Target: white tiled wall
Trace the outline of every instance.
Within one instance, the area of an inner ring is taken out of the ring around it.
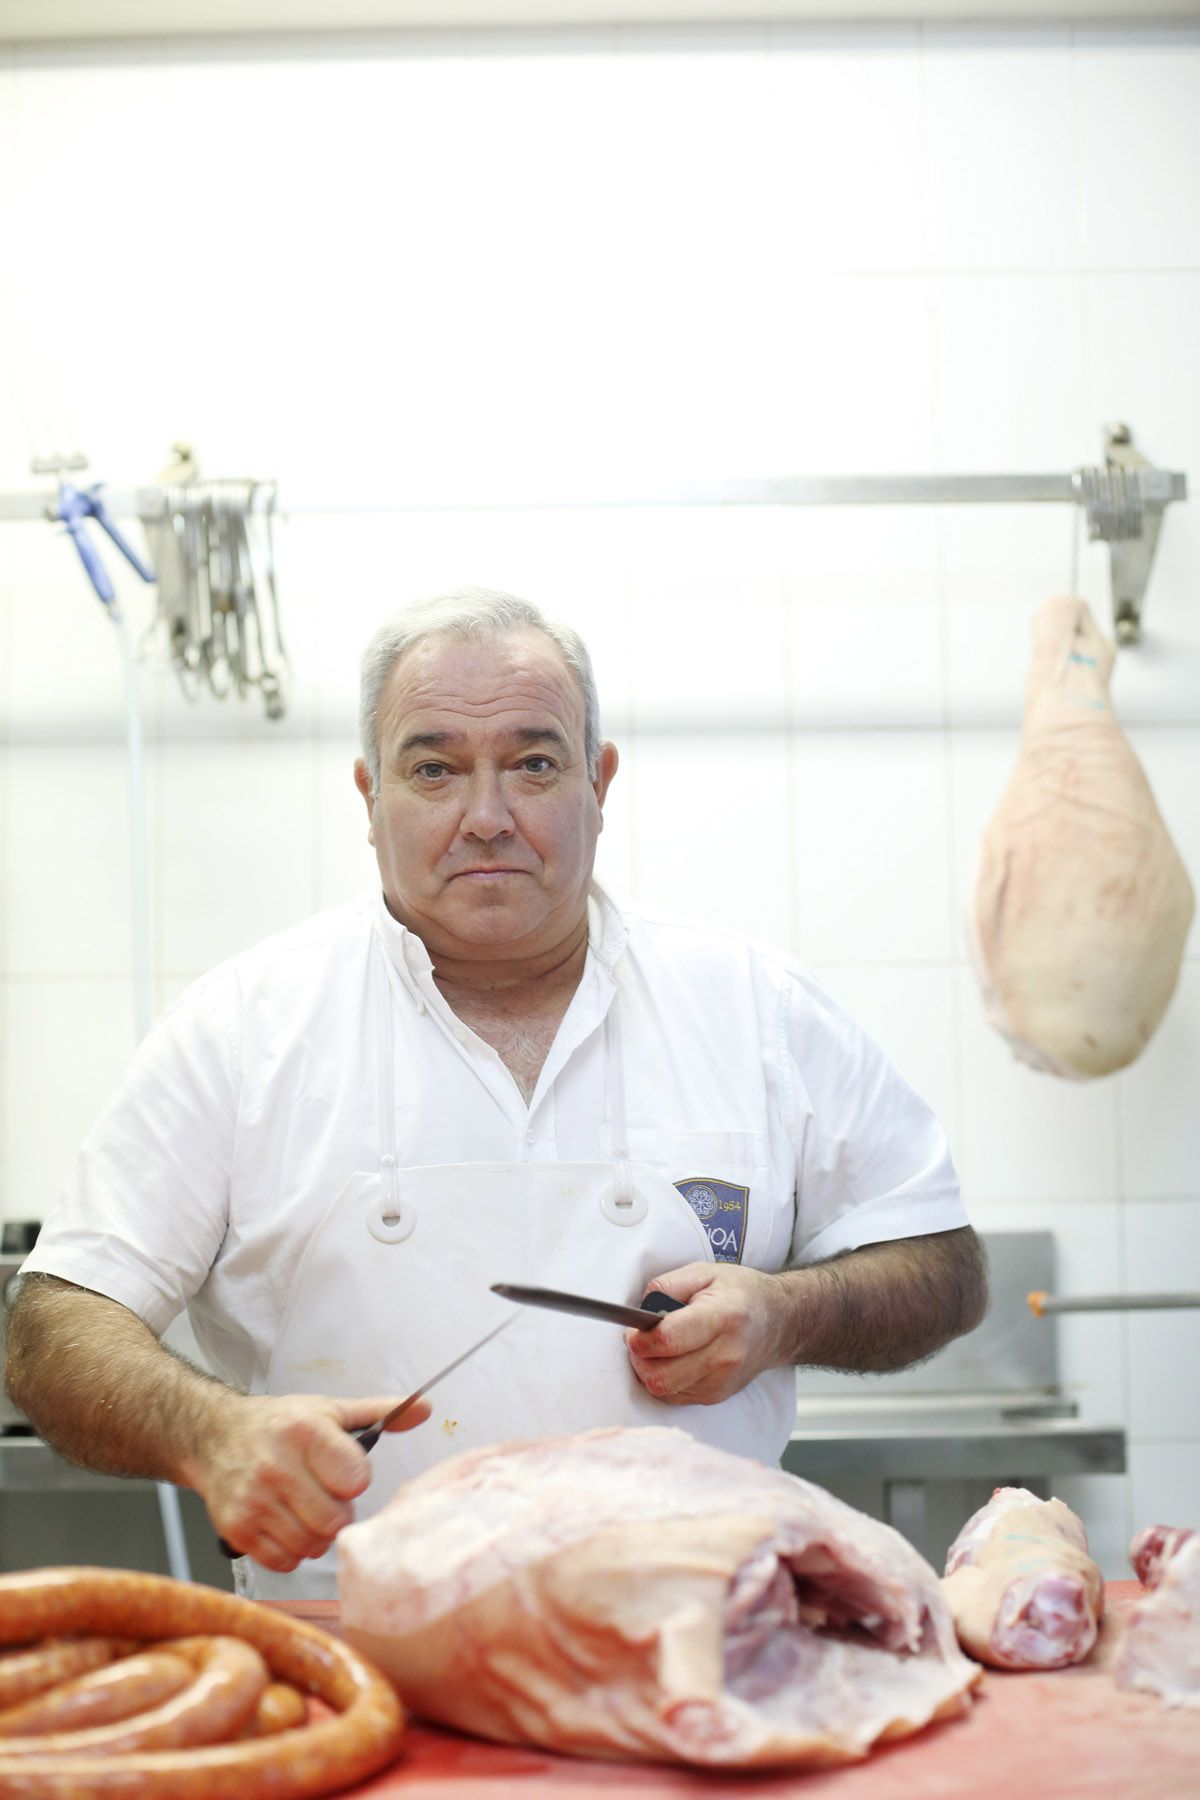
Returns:
[[[193,439],[210,474],[253,472],[307,498],[614,489],[699,475],[1065,469],[1097,459],[1103,422],[1126,418],[1149,455],[1200,480],[1200,32],[1195,28],[885,26],[434,38],[203,48],[166,44],[0,54],[0,490],[29,486],[28,454],[74,431],[99,475],[121,485],[152,478],[175,438]],[[254,703],[185,702],[152,655],[144,668],[155,1002],[240,945],[357,890],[373,869],[352,767],[357,649],[377,620],[403,597],[466,581],[513,588],[568,616],[590,637],[621,765],[600,850],[600,872],[616,889],[789,943],[865,1022],[944,1117],[978,1225],[1055,1231],[1064,1290],[1200,1288],[1200,955],[1195,938],[1172,1009],[1139,1064],[1108,1082],[1064,1085],[1017,1066],[985,1025],[960,931],[979,839],[1015,756],[1031,610],[1070,579],[1074,519],[1064,508],[407,512],[294,516],[277,531],[283,614],[295,671],[288,719],[269,726]],[[0,1163],[7,1216],[42,1212],[132,1044],[123,707],[114,635],[63,538],[36,522],[0,525]],[[1115,1576],[1132,1526],[1158,1517],[1200,1524],[1197,1314],[1080,1316],[1062,1321],[1063,1376],[1084,1417],[1128,1426],[1131,1474],[1064,1482]],[[1170,508],[1148,599],[1145,644],[1119,658],[1115,699],[1194,879],[1200,877],[1200,513]],[[1079,588],[1107,619],[1105,552],[1079,546]],[[120,597],[137,634],[152,620],[148,590],[121,570]]]

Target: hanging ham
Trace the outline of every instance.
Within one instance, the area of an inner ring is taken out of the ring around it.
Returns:
[[[989,1022],[1009,1040],[1017,1056],[1039,1069],[1072,1079],[1103,1076],[1126,1066],[1142,1052],[1157,1027],[1175,988],[1193,910],[1192,886],[1156,806],[1149,784],[1114,715],[1108,691],[1115,648],[1099,633],[1083,600],[1066,597],[1047,601],[1034,617],[1034,648],[1018,762],[982,842],[971,934]]]
[[[1088,1552],[1086,1532],[1079,1518],[1059,1499],[1044,1501],[1024,1488],[1001,1488],[967,1522],[949,1549],[943,1586],[962,1647],[981,1661],[1004,1669],[1051,1669],[1082,1661],[1094,1646],[1103,1609],[1104,1578]]]
[[[386,1670],[411,1708],[428,1717],[481,1736],[581,1755],[735,1767],[843,1763],[964,1707],[978,1671],[960,1652],[935,1573],[898,1534],[794,1476],[698,1443],[680,1430],[612,1429],[507,1443],[450,1459],[405,1485],[382,1512],[343,1531],[339,1540],[341,1615],[345,1635]]]

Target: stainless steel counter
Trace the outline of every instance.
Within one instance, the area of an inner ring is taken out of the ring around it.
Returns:
[[[111,1494],[154,1493],[157,1485],[151,1480],[111,1476],[76,1467],[65,1461],[43,1441],[33,1436],[0,1435],[0,1490],[30,1493],[102,1492]]]

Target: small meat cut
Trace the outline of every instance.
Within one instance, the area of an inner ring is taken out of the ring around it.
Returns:
[[[1082,1661],[1094,1646],[1103,1609],[1103,1577],[1088,1553],[1086,1533],[1078,1517],[1060,1500],[1043,1501],[1024,1488],[1001,1488],[970,1518],[949,1549],[943,1586],[963,1648],[981,1661],[1005,1669],[1051,1669]]]
[[[1146,1590],[1129,1613],[1118,1656],[1116,1677],[1119,1687],[1157,1694],[1168,1704],[1200,1709],[1200,1535],[1186,1528],[1151,1526],[1134,1538],[1129,1557]]]
[[[1034,618],[1034,647],[1018,761],[982,843],[970,935],[989,1022],[1009,1040],[1017,1056],[1042,1071],[1073,1078],[1100,1077],[1126,1066],[1141,1053],[1160,1022],[1176,985],[1193,909],[1192,887],[1154,801],[1148,782],[1112,711],[1108,689],[1115,648],[1099,632],[1084,601],[1059,597],[1044,603]]]
[[[344,1531],[339,1540],[342,1623],[347,1637],[386,1670],[411,1708],[430,1718],[485,1737],[579,1755],[731,1766],[841,1763],[862,1757],[881,1739],[904,1736],[963,1708],[978,1671],[960,1652],[935,1573],[899,1535],[798,1478],[707,1446],[676,1429],[605,1429],[571,1437],[521,1440],[459,1455],[411,1481],[375,1516]]]

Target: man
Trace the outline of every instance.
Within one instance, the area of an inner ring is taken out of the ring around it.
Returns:
[[[31,1257],[11,1319],[6,1380],[11,1398],[64,1455],[93,1467],[197,1488],[220,1535],[253,1558],[256,1594],[331,1591],[312,1571],[354,1511],[383,1503],[401,1480],[456,1450],[509,1437],[625,1423],[677,1423],[710,1442],[776,1461],[794,1418],[794,1364],[873,1370],[904,1366],[977,1324],[985,1302],[981,1262],[937,1122],[876,1049],[797,965],[725,932],[620,912],[590,881],[616,749],[599,738],[591,665],[579,638],[513,597],[471,589],[418,604],[376,636],[363,661],[362,756],[356,766],[382,889],[266,942],[201,980],[156,1025],[91,1138]],[[635,1302],[649,1286],[686,1303],[649,1333],[512,1309],[490,1286],[514,1280]],[[509,1314],[506,1331],[437,1390],[435,1405],[414,1407],[368,1458],[349,1434]],[[200,1374],[157,1342],[184,1306],[219,1381]]]

